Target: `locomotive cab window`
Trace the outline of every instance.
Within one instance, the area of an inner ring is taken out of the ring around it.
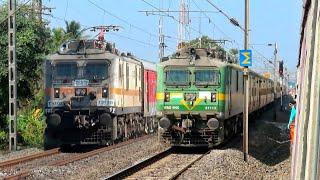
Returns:
[[[219,72],[218,70],[208,69],[203,69],[201,70],[195,70],[195,85],[200,86],[205,86],[212,85],[214,86],[219,85]]]
[[[55,78],[60,79],[73,79],[77,77],[77,65],[76,63],[68,62],[62,62],[64,63],[60,63],[56,64],[55,68],[54,69],[55,74]]]
[[[107,78],[108,74],[108,67],[106,63],[88,63],[85,67],[85,77],[91,80],[100,79],[98,80],[103,80]]]
[[[189,81],[189,72],[188,70],[180,69],[169,69],[171,70],[167,70],[165,75],[166,77],[166,82],[165,80],[166,85],[173,86],[184,85],[188,85]]]

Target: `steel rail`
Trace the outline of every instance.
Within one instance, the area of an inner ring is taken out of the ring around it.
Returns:
[[[146,135],[135,139],[131,139],[127,141],[122,142],[117,144],[102,148],[91,151],[78,155],[76,155],[66,159],[58,160],[52,163],[48,164],[48,166],[61,166],[77,161],[96,155],[101,153],[105,152],[124,146],[140,141],[145,140],[152,137],[152,135]],[[5,177],[4,179],[7,180],[13,180],[25,178],[31,175],[32,173],[32,169],[28,170],[26,170],[17,174]]]
[[[61,166],[83,159],[94,156],[95,155],[105,152],[121,147],[131,144],[135,142],[141,141],[147,139],[151,137],[151,135],[146,135],[135,139],[131,139],[127,141],[122,142],[114,145],[102,148],[101,148],[91,151],[81,154],[73,156],[69,158],[56,161],[48,165],[51,166]]]
[[[172,148],[169,148],[153,156],[139,162],[131,166],[119,171],[112,175],[105,178],[103,179],[113,180],[124,179],[124,178],[129,176],[150,165],[156,162],[157,162],[165,157],[166,157],[172,153]]]
[[[171,176],[169,180],[175,180],[184,172],[190,168],[193,164],[197,162],[205,156],[211,152],[210,150],[208,151],[197,158],[191,162],[186,166],[174,175],[172,177]]]
[[[22,179],[28,177],[31,173],[31,171],[27,170],[25,171],[24,171],[15,175],[8,176],[3,179],[5,180],[17,180]]]
[[[54,148],[56,149],[53,149],[45,151],[39,153],[33,154],[19,158],[14,159],[5,161],[4,162],[0,162],[0,168],[3,168],[15,165],[21,163],[29,161],[36,159],[53,155],[60,153],[60,149],[58,148]]]

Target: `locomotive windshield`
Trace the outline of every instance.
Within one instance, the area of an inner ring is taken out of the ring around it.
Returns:
[[[60,63],[56,64],[55,69],[55,78],[60,79],[73,79],[77,77],[77,64],[75,63],[70,63],[72,62],[68,63],[67,62],[65,63]]]
[[[166,73],[166,85],[187,85],[189,80],[189,71],[185,70],[168,70]]]
[[[219,72],[215,70],[196,70],[195,73],[195,85],[200,85],[198,86],[205,85],[219,85]]]
[[[97,79],[102,80],[107,78],[107,73],[108,69],[107,64],[103,63],[88,63],[85,67],[85,77],[92,80],[93,79]]]

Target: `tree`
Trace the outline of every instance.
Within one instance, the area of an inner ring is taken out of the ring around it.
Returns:
[[[239,51],[240,50],[236,49],[233,48],[229,50],[229,53],[234,56],[237,56],[239,52]]]
[[[16,48],[17,70],[17,92],[20,105],[27,105],[34,99],[34,95],[41,89],[42,81],[42,73],[41,69],[44,56],[49,53],[49,48],[50,29],[45,27],[45,25],[40,21],[32,17],[29,10],[32,8],[29,4],[19,8],[16,14]],[[6,114],[8,114],[8,31],[7,22],[5,19],[0,25],[0,75],[0,129],[7,128],[6,123]],[[0,15],[1,20],[7,18],[7,5],[0,5]]]
[[[64,29],[59,27],[60,28],[56,28],[52,29],[50,43],[50,52],[52,53],[58,50],[59,46],[64,42],[69,39],[66,34]]]
[[[65,21],[66,26],[65,29],[64,29],[60,27],[52,29],[50,43],[50,52],[53,53],[57,51],[61,44],[69,40],[83,38],[81,31],[81,27],[79,23],[75,21],[70,21],[72,22]]]
[[[75,21],[70,21],[72,22],[65,21],[66,27],[66,33],[69,37],[73,39],[77,39],[81,37],[82,33],[81,35],[81,27],[80,23],[79,23]]]
[[[192,40],[187,43],[187,47],[188,46],[196,48],[200,47],[200,38],[201,40],[201,48],[213,49],[224,50],[221,46],[214,42],[210,37],[206,36],[202,36],[202,37]]]
[[[230,49],[228,53],[230,57],[231,61],[231,62],[236,63],[238,63],[238,56],[239,50],[234,48],[233,48],[231,49]]]

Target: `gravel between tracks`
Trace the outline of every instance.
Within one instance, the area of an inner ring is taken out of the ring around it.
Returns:
[[[231,180],[246,179],[252,180],[263,179],[273,180],[278,179],[290,179],[290,143],[288,139],[288,133],[286,129],[288,116],[288,112],[277,112],[277,121],[272,121],[272,111],[268,110],[262,117],[258,118],[255,122],[250,124],[249,129],[249,152],[248,163],[243,161],[242,146],[242,136],[239,135],[228,143],[223,147],[219,149],[213,149],[211,153],[201,159],[181,175],[178,179],[208,179],[212,180],[229,179]]]
[[[168,179],[174,175],[182,169],[188,164],[192,161],[196,159],[202,155],[196,154],[170,154],[170,155],[156,162],[149,166],[148,166],[126,178],[124,179],[130,180],[149,179],[147,180],[158,179]]]
[[[153,137],[148,139],[140,141],[130,145],[125,146],[91,157],[72,163],[59,167],[47,167],[47,166],[34,170],[31,176],[26,179],[91,179],[97,179],[105,177],[114,173],[131,165],[140,160],[144,159],[164,150],[166,146],[157,144],[157,137]]]

